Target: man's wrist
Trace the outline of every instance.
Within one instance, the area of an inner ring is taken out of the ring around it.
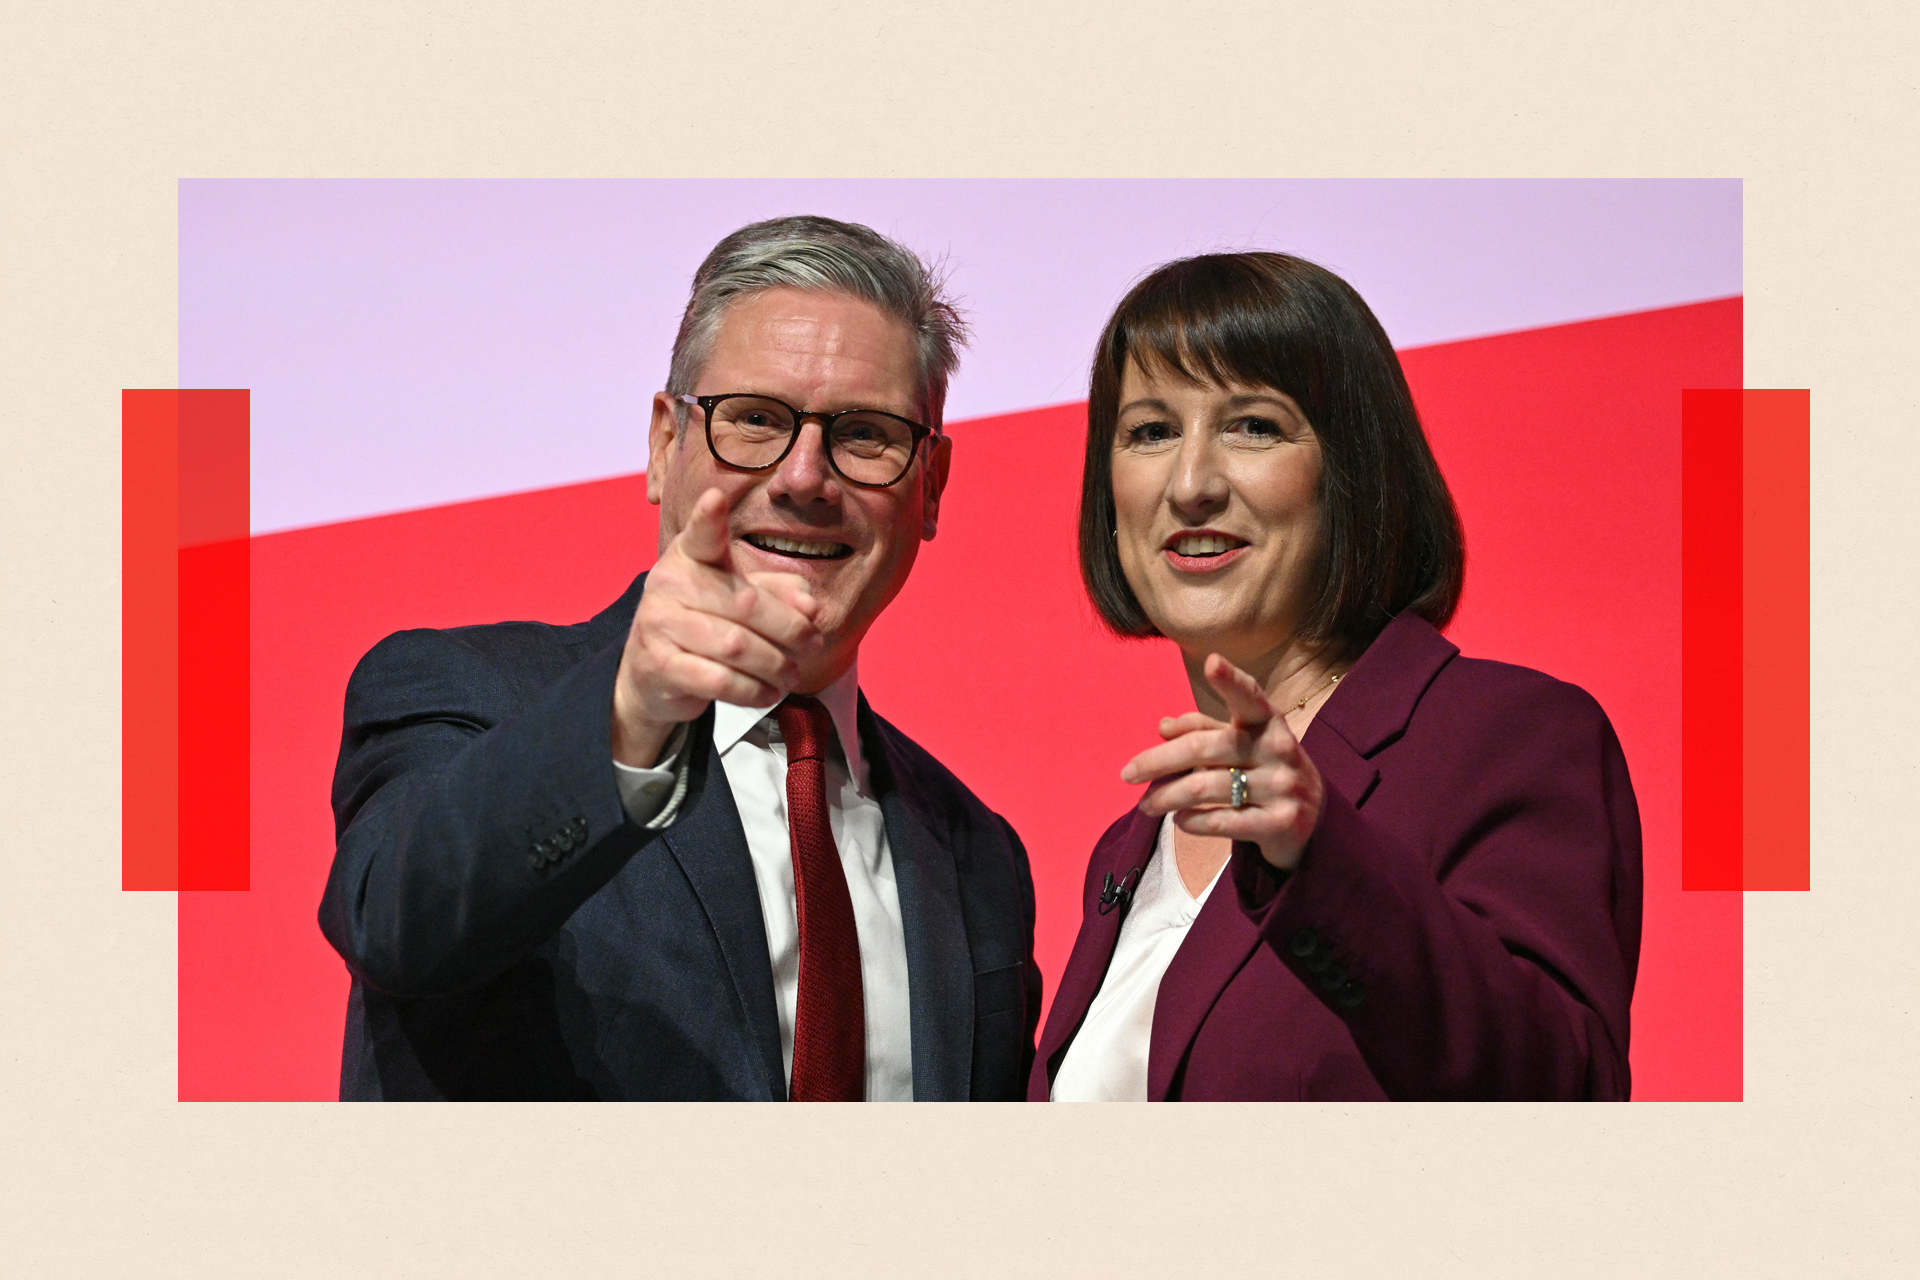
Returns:
[[[657,765],[669,740],[679,726],[674,722],[657,723],[621,713],[620,698],[616,695],[610,721],[610,743],[612,758],[619,763],[634,768],[652,768]]]
[[[644,828],[657,831],[669,824],[677,814],[686,792],[688,779],[686,744],[690,736],[688,724],[676,724],[657,765],[647,768],[629,766],[616,760],[613,764],[616,785],[629,820]]]

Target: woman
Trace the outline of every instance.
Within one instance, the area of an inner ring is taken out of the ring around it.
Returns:
[[[1626,1099],[1628,1012],[1638,955],[1641,883],[1638,815],[1624,759],[1606,716],[1587,693],[1532,670],[1464,657],[1440,633],[1458,601],[1465,553],[1457,519],[1389,341],[1361,297],[1331,272],[1288,255],[1248,253],[1191,257],[1156,270],[1125,297],[1101,337],[1092,371],[1080,531],[1082,573],[1099,613],[1122,636],[1167,636],[1181,651],[1197,708],[1159,723],[1160,741],[1126,763],[1122,778],[1150,789],[1098,842],[1086,877],[1083,924],[1051,1009],[1029,1086],[1030,1099]]]

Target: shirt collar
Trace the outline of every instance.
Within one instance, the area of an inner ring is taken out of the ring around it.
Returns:
[[[861,753],[857,718],[858,696],[857,658],[845,673],[813,696],[827,708],[855,782],[864,788],[866,771]],[[715,701],[714,748],[724,754],[764,720],[773,720],[773,709],[747,707]]]

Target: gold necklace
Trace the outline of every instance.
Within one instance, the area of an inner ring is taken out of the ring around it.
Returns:
[[[1329,676],[1325,682],[1317,686],[1298,702],[1283,713],[1283,717],[1293,714],[1304,709],[1308,703],[1322,692],[1336,685],[1342,675],[1337,673]]]

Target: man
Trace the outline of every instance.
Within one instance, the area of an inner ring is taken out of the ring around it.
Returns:
[[[351,679],[334,794],[338,845],[319,919],[351,972],[342,1098],[1018,1099],[1031,1061],[1041,982],[1032,958],[1033,894],[1025,852],[1013,831],[933,759],[869,709],[857,688],[857,649],[870,624],[905,582],[922,539],[934,537],[951,452],[940,417],[963,326],[918,257],[870,229],[815,217],[751,225],[722,240],[699,269],[674,348],[667,389],[653,398],[647,496],[661,508],[659,560],[612,607],[574,627],[519,623],[394,634],[365,656]]]

